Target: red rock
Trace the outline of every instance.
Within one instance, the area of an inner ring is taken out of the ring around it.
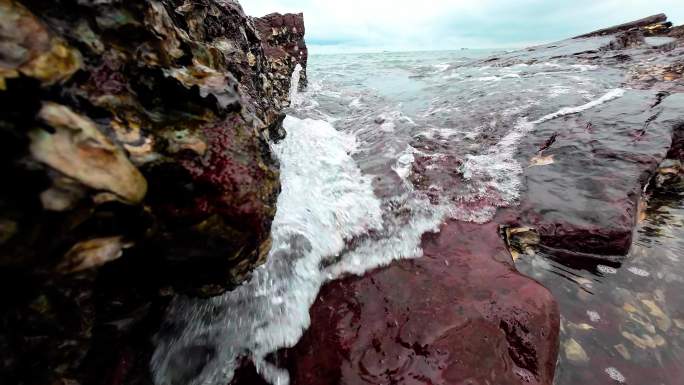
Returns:
[[[549,292],[538,283],[519,274],[515,269],[494,224],[480,225],[451,222],[443,226],[440,233],[427,235],[423,237],[424,258],[400,261],[360,277],[349,277],[326,285],[311,309],[312,325],[298,345],[287,353],[293,384],[307,385],[342,384],[552,384],[558,347],[559,315],[556,303]]]
[[[273,13],[262,17],[253,19],[256,28],[262,40],[262,46],[267,60],[273,71],[277,72],[282,70],[282,76],[289,80],[293,69],[296,64],[300,64],[302,68],[300,82],[300,90],[307,86],[306,70],[308,58],[308,50],[304,41],[305,31],[304,17],[302,13],[296,14],[285,14]]]

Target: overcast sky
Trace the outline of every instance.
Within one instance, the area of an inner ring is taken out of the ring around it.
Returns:
[[[502,48],[521,47],[539,43],[555,41],[612,25],[663,12],[676,24],[684,24],[684,0],[239,0],[246,12],[255,17],[274,12],[303,12],[305,17],[307,46],[315,53],[346,51],[411,50],[475,48]]]

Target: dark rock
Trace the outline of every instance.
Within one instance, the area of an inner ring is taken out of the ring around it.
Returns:
[[[673,25],[672,22],[659,22],[646,26],[642,28],[643,31],[646,36],[652,36],[667,35],[670,31]]]
[[[644,34],[641,30],[637,29],[633,29],[628,31],[617,34],[606,48],[606,49],[611,50],[619,50],[631,48],[639,47],[645,44],[645,39]]]
[[[3,288],[0,321],[0,383],[44,384],[80,382],[121,384],[145,383],[150,337],[170,294],[177,292],[204,296],[218,294],[239,284],[264,259],[270,247],[270,228],[280,187],[278,165],[272,156],[267,142],[282,136],[282,109],[289,105],[290,76],[296,64],[307,65],[302,15],[285,15],[279,41],[262,40],[254,23],[235,0],[148,0],[144,1],[0,0],[0,170],[7,181],[0,193],[0,279]],[[271,50],[282,49],[275,61]]]
[[[311,310],[312,325],[297,346],[285,354],[290,366],[293,384],[304,385],[327,384],[462,384],[471,383],[522,384],[552,384],[558,347],[559,317],[557,306],[549,292],[536,282],[517,273],[494,224],[480,225],[451,222],[443,226],[439,234],[428,234],[423,237],[424,256],[418,259],[401,261],[359,277],[350,277],[330,283],[324,287]]]
[[[669,33],[669,36],[674,37],[678,39],[684,39],[684,25],[680,25],[682,26],[678,26],[671,29]]]
[[[683,122],[674,127],[671,147],[667,155],[667,159],[674,159],[684,161],[684,122]]]
[[[677,151],[678,145],[670,149],[674,137],[675,144],[679,143],[684,101],[681,93],[662,98],[660,103],[653,107],[656,96],[653,92],[639,91],[628,91],[623,97],[583,112],[539,124],[535,129],[530,140],[521,146],[519,157],[522,164],[529,164],[539,147],[535,144],[560,131],[555,143],[543,153],[554,158],[553,164],[526,167],[525,172],[526,185],[520,207],[515,209],[514,219],[506,218],[510,211],[501,213],[499,221],[517,227],[531,227],[539,233],[542,247],[572,251],[566,257],[579,257],[585,254],[598,258],[625,255],[630,247],[642,192],[660,163],[672,152]]]
[[[574,38],[586,38],[598,36],[602,36],[615,34],[621,32],[627,31],[636,28],[641,28],[649,26],[660,23],[664,23],[667,22],[667,16],[663,13],[651,16],[642,19],[607,28],[598,30],[590,33],[584,34]]]

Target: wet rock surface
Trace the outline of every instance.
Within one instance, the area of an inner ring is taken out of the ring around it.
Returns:
[[[682,334],[675,321],[681,317],[682,272],[680,268],[682,211],[681,143],[684,114],[681,61],[684,53],[681,40],[649,40],[649,35],[677,37],[677,28],[642,30],[625,32],[634,36],[647,32],[642,44],[618,44],[620,53],[585,48],[564,52],[558,60],[576,60],[620,69],[624,74],[624,96],[606,104],[537,125],[516,156],[520,162],[529,165],[525,170],[525,184],[519,209],[501,211],[497,220],[505,225],[518,270],[550,288],[561,308],[561,346],[555,384],[661,383],[674,384],[681,382]],[[521,228],[539,235],[538,244],[510,232]],[[612,46],[629,36],[606,37]],[[528,246],[533,252],[523,252]]]
[[[232,310],[182,298],[204,310],[170,319],[165,310],[175,293],[210,296],[235,288],[270,250],[269,232],[279,188],[278,169],[267,142],[282,137],[282,108],[288,105],[289,75],[307,60],[301,15],[271,15],[251,20],[234,1],[57,2],[0,0],[0,36],[9,43],[0,47],[1,163],[5,175],[20,182],[0,192],[0,286],[2,293],[0,377],[1,383],[48,384],[150,384],[151,336],[172,343],[194,318],[219,329]],[[648,216],[647,186],[666,186],[681,173],[683,114],[682,43],[661,15],[574,39],[480,60],[481,67],[547,66],[578,71],[599,66],[610,84],[618,77],[623,88],[604,100],[572,95],[561,105],[591,104],[585,109],[552,111],[532,103],[528,113],[544,117],[533,122],[504,110],[493,121],[483,118],[492,105],[474,105],[458,114],[482,123],[475,132],[470,125],[456,152],[440,131],[410,135],[408,161],[387,166],[394,158],[358,162],[363,173],[382,172],[372,183],[377,196],[393,199],[399,182],[403,193],[419,190],[435,205],[446,202],[463,215],[422,236],[422,258],[395,261],[389,266],[326,284],[310,311],[311,325],[297,345],[262,358],[267,367],[253,368],[246,350],[234,354],[246,360],[232,384],[264,383],[257,371],[287,368],[293,384],[478,383],[551,385],[559,350],[561,384],[659,381],[674,384],[683,369],[677,364],[682,324],[681,275],[660,271],[661,285],[629,286],[651,274],[646,268],[650,250],[632,245],[634,224]],[[220,332],[201,335],[168,361],[173,383],[191,382],[211,360],[216,374],[221,374],[217,344],[229,344]],[[383,151],[382,131],[396,137],[417,123],[396,114],[371,112],[364,117],[373,124],[367,153]],[[616,291],[612,286],[593,298],[596,284],[581,271],[615,275],[629,247],[641,253]],[[386,201],[392,215],[383,212],[384,221],[411,222],[401,215],[417,208],[398,199]],[[490,83],[545,74],[517,72],[462,80]],[[390,243],[390,236],[372,233],[343,241],[352,249],[372,237]],[[643,365],[626,366],[631,361],[657,363],[663,371],[654,374]],[[564,313],[561,322],[555,299],[536,279],[551,287]],[[680,261],[667,247],[654,255]],[[522,193],[517,196],[517,176],[522,175]],[[361,99],[354,99],[347,108],[361,108]],[[549,277],[561,277],[571,283],[563,286]],[[512,125],[511,115],[528,124]],[[477,94],[488,88],[470,87]],[[597,338],[611,343],[591,344]],[[440,117],[437,107],[428,113]]]
[[[481,225],[453,222],[442,226],[440,234],[426,234],[423,239],[424,257],[396,263],[389,267],[369,273],[361,278],[352,277],[331,283],[324,288],[311,310],[312,326],[288,357],[293,360],[292,374],[295,384],[324,384],[331,383],[358,384],[382,384],[391,383],[414,384],[432,383],[437,384],[493,383],[502,384],[552,384],[557,351],[559,315],[555,301],[547,290],[536,282],[520,275],[512,266],[510,256],[497,233],[495,224]]]
[[[0,316],[0,382],[10,384],[147,383],[151,333],[156,332],[166,302],[176,292],[210,297],[236,286],[263,260],[270,247],[270,228],[280,187],[278,166],[268,144],[282,135],[282,108],[289,106],[290,75],[298,63],[305,67],[305,54],[294,57],[285,49],[277,63],[270,58],[268,46],[278,50],[282,41],[267,42],[236,1],[23,1],[1,0],[0,9],[0,166],[7,182],[0,193],[0,273],[2,305]],[[283,38],[305,52],[302,15],[286,15],[289,24],[302,25],[301,34],[283,30]]]
[[[264,45],[264,52],[269,63],[278,73],[280,80],[289,82],[292,72],[297,63],[303,67],[299,84],[301,90],[307,86],[306,67],[308,56],[308,50],[304,42],[305,28],[304,20],[302,14],[289,14],[283,15],[278,13],[274,13],[258,18],[254,19],[255,26],[259,32]]]
[[[620,97],[603,105],[573,112],[538,122],[515,156],[524,166],[525,183],[519,208],[500,211],[498,221],[513,228],[530,227],[539,233],[542,247],[547,247],[565,260],[592,258],[617,261],[628,252],[632,242],[632,233],[639,215],[643,192],[655,174],[657,168],[667,157],[677,157],[684,113],[683,87],[681,61],[684,56],[684,45],[667,36],[643,37],[643,21],[631,26],[627,32],[589,34],[594,37],[572,39],[536,48],[528,53],[533,62],[552,59],[619,70],[624,79]],[[510,66],[520,62],[518,52],[494,60],[501,65]]]
[[[587,38],[599,36],[613,35],[636,29],[656,29],[652,26],[664,25],[663,24],[667,23],[667,16],[663,13],[655,15],[649,16],[635,21],[629,22],[615,26],[602,29],[575,37],[578,38]],[[673,25],[670,22],[669,26]]]
[[[482,225],[447,222],[438,233],[423,236],[423,258],[393,263],[389,267],[326,284],[310,311],[311,326],[296,346],[273,356],[271,361],[290,370],[292,384],[343,383],[347,384],[416,383],[455,384],[478,383],[554,383],[555,355],[560,352],[559,383],[647,383],[651,377],[669,385],[682,370],[675,362],[680,351],[678,339],[670,345],[666,340],[678,334],[672,326],[677,313],[679,279],[670,274],[667,289],[629,288],[630,277],[615,291],[607,284],[599,293],[597,280],[585,277],[584,271],[608,275],[620,268],[633,244],[633,230],[648,208],[648,186],[679,172],[678,162],[666,160],[679,157],[684,108],[678,67],[683,52],[681,44],[667,37],[669,27],[640,30],[633,24],[591,37],[565,41],[480,61],[484,66],[520,67],[557,61],[581,68],[602,67],[624,87],[589,105],[557,111],[534,107],[532,116],[542,116],[527,129],[514,157],[522,165],[523,185],[518,205],[500,210],[491,223]],[[435,203],[446,194],[434,187],[445,184],[461,193],[467,183],[461,174],[445,172],[454,161],[464,163],[467,156],[456,151],[437,157],[428,151],[449,146],[435,135],[412,143],[417,153],[411,176],[414,186],[433,192]],[[522,272],[545,283],[562,302],[563,320],[559,323],[554,299],[537,282],[510,268],[513,258]],[[622,275],[645,278],[651,273],[631,262]],[[636,23],[639,29],[665,22],[663,16]],[[484,144],[499,141],[496,124],[483,139]],[[469,209],[482,201],[464,202],[465,195],[456,193],[454,201]],[[646,366],[660,365],[657,375]],[[372,121],[377,125],[385,124],[385,118]]]
[[[523,144],[518,154],[521,164],[526,164],[523,199],[516,213],[515,227],[528,226],[539,231],[542,246],[608,258],[623,256],[631,246],[633,228],[636,224],[643,190],[670,150],[675,130],[682,123],[684,100],[683,94],[672,95],[656,105],[657,95],[651,91],[630,90],[617,100],[581,113],[539,124],[535,129],[531,139]],[[541,140],[553,136],[556,141],[541,152],[548,157],[552,157],[553,163],[541,165],[530,162],[538,154]]]

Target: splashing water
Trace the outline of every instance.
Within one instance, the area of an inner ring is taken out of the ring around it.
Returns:
[[[302,96],[300,94],[299,89],[301,77],[301,71],[303,70],[302,66],[298,63],[295,67],[291,79],[290,88],[289,93],[290,107],[296,107],[301,104],[302,100]]]
[[[416,56],[398,54],[399,60],[371,55],[312,60],[309,70],[312,81],[307,93],[298,92],[301,65],[293,72],[290,93],[292,111],[283,124],[288,136],[272,148],[280,162],[282,187],[272,228],[273,245],[266,263],[254,271],[250,279],[235,290],[207,301],[178,296],[170,304],[163,331],[159,336],[151,365],[156,385],[223,385],[230,382],[243,357],[252,361],[260,374],[272,384],[288,385],[289,374],[266,359],[267,354],[295,345],[309,325],[309,309],[322,285],[345,274],[361,274],[398,259],[421,257],[421,235],[437,230],[447,217],[483,223],[491,220],[497,208],[514,205],[520,197],[522,166],[514,159],[517,144],[539,123],[588,109],[621,96],[623,91],[595,82],[578,85],[576,77],[588,71],[584,68],[562,67],[568,75],[551,77],[538,76],[549,66],[522,66],[500,69],[446,65],[444,57],[434,57],[435,63],[425,63]],[[547,98],[561,86],[578,91],[554,96],[554,106],[537,107],[540,99]],[[496,94],[498,87],[509,87],[518,98]],[[496,81],[471,81],[475,79],[496,76]],[[464,58],[448,57],[456,65]],[[544,116],[529,122],[529,115]]]

